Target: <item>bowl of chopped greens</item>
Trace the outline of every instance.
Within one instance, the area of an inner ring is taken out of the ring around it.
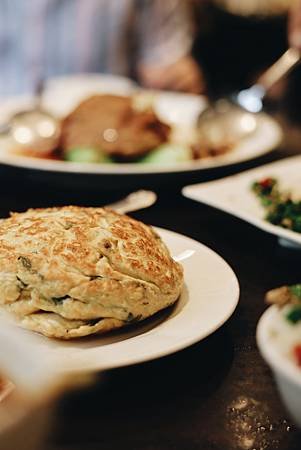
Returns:
[[[272,370],[275,380],[284,403],[287,409],[296,423],[301,427],[301,283],[289,286],[283,286],[269,291],[266,296],[266,301],[273,305],[266,310],[259,321],[257,328],[257,343],[262,356]]]

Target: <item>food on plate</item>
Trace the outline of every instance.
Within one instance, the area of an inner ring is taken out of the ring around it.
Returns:
[[[200,137],[196,143],[192,145],[193,157],[195,159],[199,159],[203,158],[220,156],[225,154],[232,150],[235,146],[235,141],[226,140],[222,143],[214,144],[204,138]]]
[[[192,151],[187,145],[187,147],[174,144],[162,144],[151,152],[150,152],[142,158],[140,159],[139,163],[145,163],[162,164],[160,165],[175,163],[184,162],[188,161],[192,159]]]
[[[90,208],[71,206],[41,209],[31,209],[22,213],[12,213],[10,217],[0,221],[0,306],[14,315],[21,326],[38,332],[50,337],[69,339],[97,333],[103,333],[142,320],[175,303],[181,293],[183,282],[183,271],[181,266],[173,260],[167,248],[159,236],[151,227],[129,217],[104,208]]]
[[[146,94],[139,94],[131,96],[122,96],[107,94],[94,95],[84,100],[72,111],[65,117],[61,119],[59,145],[47,153],[22,146],[14,151],[27,156],[61,160],[80,163],[100,163],[104,164],[134,162],[145,164],[158,164],[165,165],[195,160],[208,157],[216,157],[234,149],[235,143],[230,139],[219,140],[218,144],[207,141],[203,135],[197,132],[196,128],[192,125],[188,128],[166,123],[158,115]]]
[[[63,120],[60,146],[64,155],[69,149],[82,147],[95,149],[109,156],[113,156],[121,158],[136,158],[147,153],[168,140],[170,129],[168,125],[160,121],[151,109],[140,111],[135,109],[131,97],[125,97],[113,95],[95,95],[85,100]]]
[[[110,157],[101,152],[94,148],[84,147],[74,147],[65,152],[65,160],[70,161],[81,163],[111,163],[113,162]]]
[[[293,200],[291,192],[284,192],[280,190],[278,181],[274,178],[265,178],[252,184],[252,190],[259,198],[262,205],[266,211],[265,219],[270,223],[301,233],[301,200]]]
[[[280,306],[283,306],[287,304],[295,305],[300,307],[300,314],[301,312],[301,284],[296,284],[289,286],[285,286],[271,290],[266,294],[266,301],[271,304],[276,304]],[[300,315],[300,321],[301,319],[301,313]]]
[[[283,286],[269,291],[266,295],[266,301],[270,304],[275,304],[280,308],[279,315],[279,323],[275,325],[281,341],[281,345],[286,354],[287,352],[291,358],[293,358],[296,364],[301,367],[301,283],[289,286]]]

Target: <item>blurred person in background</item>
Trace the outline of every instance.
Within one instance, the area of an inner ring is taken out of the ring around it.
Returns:
[[[108,73],[133,77],[146,87],[199,93],[204,90],[204,81],[201,69],[190,54],[192,43],[192,31],[188,8],[189,0],[32,0],[28,1],[12,0],[0,0],[0,97],[34,91],[39,82],[53,76],[78,73]]]

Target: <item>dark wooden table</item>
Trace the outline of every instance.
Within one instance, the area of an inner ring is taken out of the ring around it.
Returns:
[[[255,340],[256,323],[264,310],[263,296],[268,289],[282,284],[300,282],[300,252],[280,247],[276,238],[240,220],[217,210],[181,197],[180,186],[175,185],[157,189],[159,200],[152,208],[132,214],[137,218],[151,224],[170,229],[189,236],[205,244],[220,254],[233,268],[239,280],[241,289],[240,303],[230,320],[213,335],[189,348],[161,359],[134,366],[113,370],[101,375],[93,386],[65,396],[59,403],[56,414],[55,424],[44,448],[51,450],[232,450],[238,449],[251,450],[299,450],[301,446],[301,434],[291,422],[280,400],[269,369],[260,357]],[[73,188],[69,190],[42,184],[37,187],[32,181],[24,181],[20,173],[18,181],[4,170],[0,198],[0,212],[3,217],[11,210],[22,210],[30,206],[46,206],[55,204],[72,203],[91,205],[103,203],[122,196],[122,192],[104,193]],[[299,135],[289,132],[289,139],[281,150],[262,160],[227,170],[219,176],[285,156],[298,150]]]

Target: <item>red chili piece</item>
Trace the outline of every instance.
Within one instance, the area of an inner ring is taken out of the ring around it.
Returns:
[[[301,344],[299,344],[295,346],[293,350],[294,354],[295,357],[298,365],[299,366],[301,367]]]
[[[264,188],[272,187],[271,186],[273,181],[272,178],[267,178],[263,179],[260,183],[260,185]]]

